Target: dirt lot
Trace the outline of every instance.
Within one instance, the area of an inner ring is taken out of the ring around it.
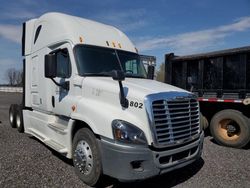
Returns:
[[[11,128],[8,121],[8,108],[11,103],[17,103],[21,101],[21,95],[13,93],[0,93],[0,187],[75,187],[87,187],[78,179],[73,170],[72,161],[66,159],[50,149],[33,137],[23,134],[18,133],[16,130]],[[175,187],[235,187],[250,187],[250,149],[236,149],[223,147],[216,144],[210,136],[206,136],[204,146],[204,151],[201,159],[194,163],[186,167],[164,175],[141,182],[126,184],[107,179],[107,186],[115,188],[120,187],[152,187],[156,188]]]

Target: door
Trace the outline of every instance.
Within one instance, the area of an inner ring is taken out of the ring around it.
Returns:
[[[72,51],[72,47],[67,43],[60,46],[56,49],[53,50],[55,55],[56,55],[57,71],[57,75],[55,79],[54,79],[57,83],[62,84],[66,83],[64,82],[69,82],[69,90],[63,88],[63,87],[59,86],[54,83],[52,83],[52,96],[51,98],[52,112],[57,115],[62,115],[68,117],[70,117],[70,115],[72,111],[72,107],[74,104],[74,92],[72,91],[73,87],[72,88],[73,80],[72,82],[73,73],[75,70],[74,63],[74,59]]]

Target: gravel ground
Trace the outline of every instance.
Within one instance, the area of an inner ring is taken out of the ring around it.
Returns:
[[[50,149],[33,137],[23,134],[18,133],[16,130],[11,128],[8,121],[8,111],[10,103],[19,103],[22,95],[13,93],[0,93],[0,187],[74,187],[87,187],[75,175],[71,160],[66,159]],[[111,179],[107,178],[107,187],[115,188],[128,187],[152,187],[156,188],[175,187],[225,187],[227,188],[242,187],[250,188],[250,149],[236,149],[223,147],[216,144],[210,136],[206,136],[204,146],[204,151],[201,159],[190,165],[181,169],[166,174],[158,177],[135,183],[119,183]]]

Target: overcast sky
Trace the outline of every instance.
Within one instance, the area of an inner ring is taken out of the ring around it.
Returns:
[[[158,65],[163,61],[165,53],[173,52],[178,55],[185,55],[190,54],[244,46],[250,45],[250,0],[171,0],[132,0],[66,0],[10,0],[1,2],[0,11],[0,83],[6,82],[4,74],[7,69],[13,67],[19,69],[22,67],[21,46],[21,26],[23,22],[29,19],[37,17],[47,12],[61,12],[94,20],[116,26],[128,35],[128,36],[135,44],[141,54],[156,55]]]

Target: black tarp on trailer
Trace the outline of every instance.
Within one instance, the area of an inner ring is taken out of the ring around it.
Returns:
[[[220,98],[235,99],[243,99],[250,96],[250,46],[239,48],[200,54],[185,56],[175,56],[173,53],[165,55],[165,67],[166,71],[165,78],[165,82],[194,92],[200,97]]]

